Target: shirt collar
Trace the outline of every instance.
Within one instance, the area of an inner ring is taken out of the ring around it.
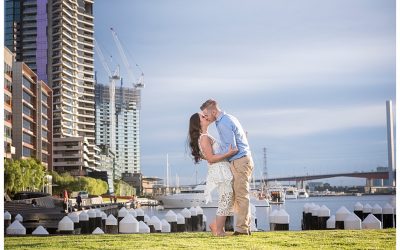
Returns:
[[[226,113],[223,111],[222,110],[216,120],[216,122],[219,122]]]

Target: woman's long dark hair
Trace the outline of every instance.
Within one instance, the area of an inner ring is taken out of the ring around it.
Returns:
[[[189,126],[188,141],[189,146],[191,150],[191,154],[193,159],[195,163],[199,163],[200,162],[202,158],[200,154],[199,144],[200,130],[200,117],[198,113],[194,113],[190,118]]]

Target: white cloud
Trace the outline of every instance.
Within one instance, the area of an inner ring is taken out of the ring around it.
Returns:
[[[157,75],[151,76],[147,79],[148,85],[143,94],[157,103],[165,100],[151,98],[151,96],[159,96],[168,93],[167,99],[179,97],[181,98],[208,95],[212,93],[217,95],[225,93],[232,94],[245,92],[250,94],[256,92],[273,90],[278,91],[285,91],[290,87],[302,88],[311,88],[315,86],[321,86],[332,88],[370,84],[382,84],[382,79],[375,74],[383,69],[394,69],[395,58],[391,40],[382,38],[359,38],[343,42],[324,40],[314,43],[292,44],[288,47],[274,47],[262,46],[251,49],[258,52],[250,55],[243,51],[238,51],[232,59],[231,50],[225,48],[221,56],[225,60],[214,60],[209,58],[213,55],[206,56],[198,55],[197,60],[177,61],[174,65],[161,68]]]
[[[246,129],[252,136],[261,135],[271,137],[300,136],[331,131],[367,127],[385,126],[386,122],[385,105],[377,104],[373,105],[353,106],[315,108],[270,109],[243,111],[238,111],[238,116]]]

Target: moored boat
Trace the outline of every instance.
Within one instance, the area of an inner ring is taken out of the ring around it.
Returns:
[[[286,189],[285,194],[285,199],[297,199],[298,197],[298,193],[296,188],[290,187]]]
[[[186,208],[194,206],[199,206],[203,208],[218,208],[218,194],[215,189],[212,193],[212,201],[206,203],[204,192],[205,188],[205,183],[197,185],[194,189],[186,191],[181,191],[180,193],[163,195],[156,198],[162,203],[163,207],[167,209],[180,208]],[[264,198],[260,198],[250,195],[250,201],[254,206],[259,207],[269,207],[269,201]]]
[[[298,198],[308,198],[309,196],[309,195],[305,189],[299,189],[298,192]]]
[[[278,184],[275,184],[268,186],[267,191],[269,199],[270,204],[281,204],[285,202],[285,192],[282,186]]]

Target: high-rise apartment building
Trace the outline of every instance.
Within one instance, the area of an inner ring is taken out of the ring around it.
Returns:
[[[47,81],[53,92],[53,136],[55,140],[54,155],[54,166],[56,171],[63,172],[69,172],[74,175],[85,175],[89,172],[94,171],[99,164],[100,158],[98,154],[101,150],[95,146],[94,62],[94,33],[93,0],[5,0],[5,44],[16,56],[17,61],[26,63],[37,75],[39,80]],[[83,151],[69,150],[71,144],[81,145]]]
[[[11,52],[5,47],[5,63],[6,67],[5,82],[5,131],[7,132],[5,136],[6,157],[17,159],[29,157],[34,157],[43,163],[47,169],[52,170],[52,90],[44,81],[38,80],[38,76],[23,62],[16,62]]]
[[[115,159],[116,165],[122,174],[127,173],[140,173],[141,171],[140,163],[139,110],[136,105],[137,101],[134,89],[118,87],[115,90],[115,132],[114,130],[115,138]],[[109,147],[112,146],[110,133],[112,134],[110,120],[111,113],[109,93],[110,93],[108,85],[98,84],[96,86],[96,145],[105,145]]]
[[[94,31],[93,0],[48,0],[48,42],[49,46],[48,53],[48,61],[49,83],[53,89],[53,131],[56,144],[54,148],[54,165],[56,170],[60,172],[69,172],[74,175],[83,175],[95,170],[99,163],[99,158],[96,153],[100,150],[95,147],[95,123],[94,76]],[[71,143],[84,144],[88,154],[82,154],[77,151],[66,150]],[[66,155],[70,157],[67,161]]]
[[[18,159],[24,157],[33,157],[41,161],[50,170],[52,170],[52,89],[43,81],[38,79],[37,75],[23,62],[16,62],[13,68],[12,100],[13,108],[13,144],[15,147],[15,158]]]
[[[12,81],[13,69],[12,69],[15,58],[13,54],[12,54],[8,48],[4,48],[4,158],[11,159],[13,154],[15,154],[15,148],[12,143]]]
[[[136,105],[136,102],[131,101],[131,102],[122,105],[116,109],[116,150],[117,154],[116,156],[116,160],[121,167],[122,173],[140,173],[140,157],[139,124],[139,112]]]
[[[48,51],[47,28],[48,24],[47,11],[47,0],[32,0],[28,1],[20,0],[5,0],[5,45],[13,54],[15,52],[16,60],[24,63],[37,74],[39,80],[43,80],[44,82],[48,82],[47,75],[47,55]]]

